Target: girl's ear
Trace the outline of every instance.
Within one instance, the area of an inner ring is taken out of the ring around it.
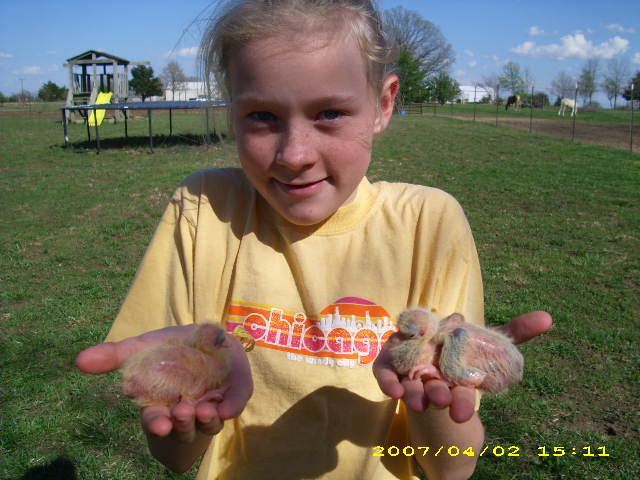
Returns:
[[[379,107],[374,127],[374,134],[381,134],[387,127],[392,117],[396,97],[399,91],[400,85],[399,77],[395,74],[390,74],[384,81],[379,100]]]

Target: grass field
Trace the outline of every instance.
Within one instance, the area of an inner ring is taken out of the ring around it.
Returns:
[[[524,381],[505,395],[484,398],[481,412],[491,453],[480,460],[474,479],[631,479],[640,473],[639,367],[640,297],[640,157],[625,152],[440,117],[396,117],[388,133],[377,142],[369,175],[372,180],[406,181],[440,187],[456,196],[465,209],[475,235],[484,275],[487,323],[498,324],[525,310],[544,309],[554,314],[555,326],[547,335],[522,347],[526,362]],[[99,156],[84,142],[85,130],[80,124],[71,126],[72,149],[62,149],[62,128],[56,115],[0,115],[0,285],[0,318],[4,330],[0,340],[0,479],[138,479],[185,478],[167,472],[147,454],[135,407],[119,393],[116,374],[97,377],[81,375],[74,367],[74,356],[85,347],[101,341],[117,311],[170,194],[185,175],[200,168],[236,164],[233,146],[227,142],[207,147],[191,144],[203,132],[201,115],[186,115],[175,117],[175,138],[158,138],[153,156],[146,146],[146,119],[131,121],[130,134],[139,141],[122,143],[122,125],[106,125],[101,133],[108,146]],[[166,118],[154,118],[154,131],[168,132]]]

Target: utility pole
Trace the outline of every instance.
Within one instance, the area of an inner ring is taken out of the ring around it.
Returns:
[[[25,103],[24,90],[23,84],[24,80],[24,78],[20,78],[19,80],[21,84],[21,88],[20,103]]]

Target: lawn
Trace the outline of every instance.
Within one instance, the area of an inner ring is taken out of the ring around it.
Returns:
[[[373,180],[403,181],[440,187],[456,196],[466,211],[473,229],[483,269],[487,322],[496,325],[524,311],[543,309],[552,313],[556,324],[549,334],[521,347],[526,361],[524,381],[504,395],[484,398],[481,412],[489,445],[473,478],[530,479],[581,478],[606,479],[635,479],[640,469],[639,384],[640,158],[623,151],[554,139],[486,125],[427,115],[395,118],[389,131],[376,145],[369,176]],[[102,340],[119,307],[170,194],[186,174],[205,167],[236,164],[233,145],[226,141],[206,147],[192,143],[204,132],[201,114],[174,114],[174,137],[156,138],[154,155],[147,150],[145,118],[130,122],[131,143],[121,142],[122,125],[106,125],[101,133],[104,149],[98,156],[86,139],[83,125],[71,125],[72,148],[64,149],[58,113],[46,114],[0,115],[0,285],[0,316],[4,334],[0,339],[0,478],[111,479],[185,478],[167,472],[147,454],[135,407],[119,393],[116,374],[94,377],[80,374],[73,365],[77,352]],[[154,132],[168,134],[167,116],[154,117]]]

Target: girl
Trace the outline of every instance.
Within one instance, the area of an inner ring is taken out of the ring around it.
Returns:
[[[219,319],[230,334],[240,325],[254,337],[257,346],[247,356],[232,335],[226,340],[234,366],[223,401],[182,402],[173,408],[149,407],[142,410],[142,422],[153,455],[173,470],[184,471],[205,452],[197,478],[413,478],[418,462],[430,478],[468,478],[475,468],[476,456],[383,455],[389,446],[438,449],[440,445],[480,450],[484,439],[474,391],[433,380],[424,383],[397,377],[387,359],[384,343],[394,332],[389,319],[409,305],[428,305],[445,315],[457,311],[479,323],[483,321],[482,283],[476,250],[466,218],[455,200],[440,190],[407,184],[369,183],[365,176],[371,157],[373,139],[387,128],[400,84],[390,68],[394,53],[383,32],[379,15],[369,0],[248,0],[231,2],[213,21],[202,42],[203,59],[213,68],[227,95],[242,169],[207,170],[190,176],[178,189],[166,211],[106,343],[80,353],[77,364],[84,372],[97,373],[118,369],[130,354],[172,336],[184,337],[196,323]],[[549,328],[549,316],[539,311],[511,322],[510,334],[520,342]]]

